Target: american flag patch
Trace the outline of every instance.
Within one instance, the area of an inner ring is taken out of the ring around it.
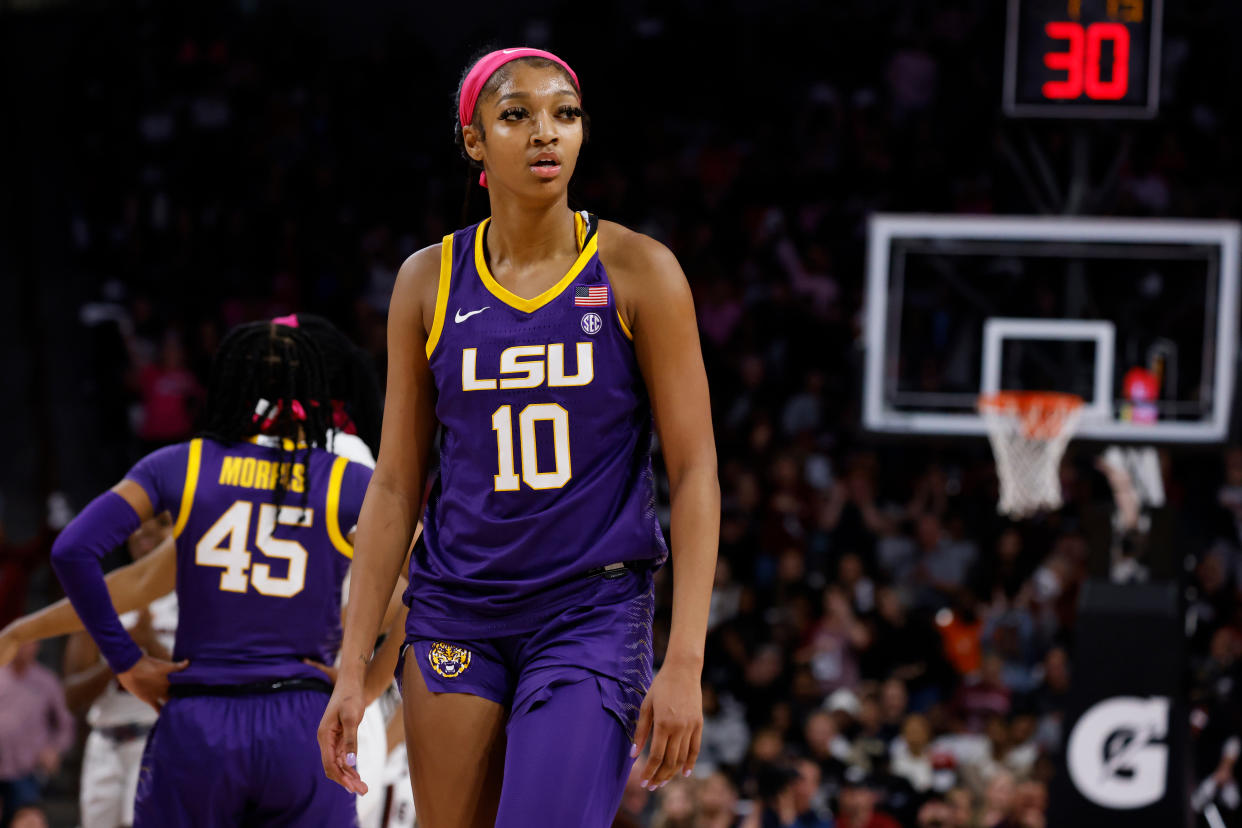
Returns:
[[[608,285],[593,285],[591,286],[579,286],[575,288],[574,305],[581,307],[589,307],[608,306]]]

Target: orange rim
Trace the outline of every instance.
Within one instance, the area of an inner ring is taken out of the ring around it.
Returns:
[[[1068,418],[1083,407],[1084,402],[1081,397],[1070,393],[1027,391],[1002,391],[979,396],[978,407],[981,412],[999,415],[1010,415],[1020,422],[1024,437],[1032,439],[1051,439],[1061,433]]]

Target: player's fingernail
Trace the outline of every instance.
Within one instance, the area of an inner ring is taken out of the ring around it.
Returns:
[[[346,756],[346,764],[350,767],[356,767],[356,753],[348,753]]]
[[[644,779],[640,781],[640,787],[645,788],[649,788],[649,780]]]
[[[636,742],[635,744],[632,745],[630,752],[630,758],[636,758],[639,754],[639,748]]]
[[[662,788],[666,786],[670,780],[666,780],[660,784],[659,787]]]
[[[683,774],[685,777],[689,777],[692,775],[693,769],[686,769]]]

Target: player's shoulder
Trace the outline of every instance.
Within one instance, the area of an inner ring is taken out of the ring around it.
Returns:
[[[600,220],[598,232],[598,243],[600,259],[611,274],[615,270],[640,273],[663,272],[670,270],[680,275],[680,268],[674,255],[668,247],[650,236],[612,221]]]
[[[400,296],[411,295],[421,298],[430,297],[433,302],[439,281],[443,243],[436,243],[423,248],[409,255],[400,267],[395,281],[393,297],[395,302]]]
[[[667,246],[652,237],[611,221],[601,221],[599,227],[599,252],[600,260],[621,297],[631,297],[636,303],[663,302],[689,291],[687,280],[675,256]]]
[[[394,283],[390,306],[390,316],[408,319],[421,317],[428,331],[436,303],[441,273],[442,243],[435,243],[410,254],[401,265]]]

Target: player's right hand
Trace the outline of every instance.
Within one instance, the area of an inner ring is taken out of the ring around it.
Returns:
[[[357,744],[357,729],[364,712],[363,699],[364,695],[361,677],[340,675],[320,724],[317,735],[325,775],[352,793],[363,795],[367,793],[368,787],[362,780],[356,768]]]
[[[168,674],[183,670],[189,666],[189,661],[173,662],[144,655],[130,669],[117,675],[118,682],[135,697],[149,704],[158,712],[162,707],[168,696],[169,683]]]

